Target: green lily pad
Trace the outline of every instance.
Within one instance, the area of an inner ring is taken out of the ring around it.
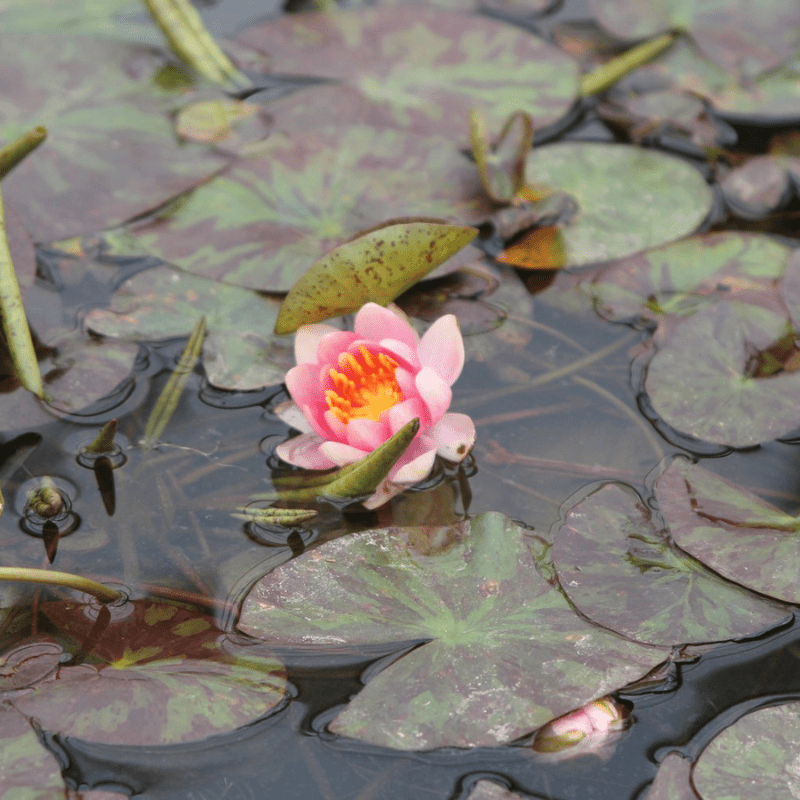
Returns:
[[[694,231],[706,217],[712,207],[712,192],[702,175],[685,161],[660,153],[626,145],[581,142],[552,144],[533,149],[527,160],[527,183],[544,185],[572,196],[578,204],[577,213],[560,230],[566,252],[566,266],[577,266],[619,258],[675,240]]]
[[[640,800],[702,800],[694,790],[691,784],[691,773],[692,763],[677,753],[669,753],[660,764],[656,778],[642,796]]]
[[[594,491],[569,510],[553,544],[553,559],[562,587],[576,607],[592,621],[637,640],[665,645],[719,641],[759,635],[787,621],[788,609],[754,595],[737,585],[724,580],[675,547],[658,527],[645,503],[629,486],[612,483]]]
[[[59,766],[54,756],[43,747],[29,720],[7,703],[0,703],[0,794],[8,800],[65,800],[66,790]]]
[[[175,338],[189,335],[198,319],[205,315],[208,330],[203,351],[203,362],[209,381],[215,386],[246,391],[282,382],[287,371],[295,362],[291,343],[275,336],[272,331],[280,306],[280,301],[253,292],[161,266],[137,274],[120,286],[107,309],[91,309],[84,317],[84,324],[89,330],[106,336],[131,340]]]
[[[610,3],[599,0],[590,0],[590,9],[605,28],[622,37],[636,39],[649,37],[661,32],[676,29],[688,32],[706,56],[729,72],[748,78],[775,67],[795,52],[800,24],[800,6],[780,0],[767,0],[759,5],[759,14],[754,14],[750,0],[664,0],[654,3],[650,0],[620,0]]]
[[[712,303],[752,292],[757,293],[771,290],[773,281],[782,276],[792,254],[791,250],[768,236],[730,231],[698,235],[623,259],[602,272],[590,285],[589,290],[595,300],[598,313],[610,320],[627,322],[639,319],[658,321],[665,316],[687,316]]]
[[[407,127],[424,134],[440,134],[465,146],[468,142],[468,115],[471,108],[478,110],[491,130],[499,130],[506,118],[518,108],[531,114],[539,128],[555,121],[571,106],[578,94],[578,65],[571,57],[530,33],[485,16],[415,6],[412,15],[402,6],[292,15],[251,27],[238,36],[241,43],[269,56],[273,73],[308,75],[339,80],[358,89],[366,98],[390,113],[394,127]]]
[[[800,794],[800,780],[797,773],[797,755],[800,744],[800,703],[795,702],[756,711],[745,716],[717,736],[702,753],[693,771],[693,782],[700,796],[706,800],[740,800],[744,786],[750,798],[792,798]]]
[[[734,447],[748,447],[784,436],[800,425],[800,374],[795,370],[791,356],[793,349],[791,341],[785,351],[788,360],[782,364],[774,354],[770,360],[766,356],[788,336],[793,341],[792,325],[780,309],[761,307],[750,303],[718,302],[676,325],[661,338],[647,367],[645,389],[656,413],[673,428],[701,440]],[[765,302],[777,303],[777,297],[764,297]],[[775,362],[770,369],[764,369],[770,361]]]
[[[36,125],[46,125],[49,138],[3,180],[3,194],[21,216],[26,227],[36,241],[51,241],[107,228],[163,204],[167,199],[204,181],[225,163],[221,158],[201,148],[178,145],[169,119],[162,106],[164,93],[130,76],[133,69],[152,75],[156,66],[137,49],[124,44],[79,37],[4,34],[0,74],[0,85],[5,86],[0,141],[10,141]],[[137,56],[146,66],[137,65]]]
[[[304,272],[322,256],[360,232],[395,218],[424,216],[461,222],[488,218],[493,211],[482,193],[474,165],[444,140],[359,125],[319,132],[312,131],[289,138],[275,135],[268,140],[261,157],[237,164],[152,220],[109,239],[113,253],[143,252],[155,255],[187,271],[230,284],[272,292],[287,292]]]
[[[44,729],[108,744],[149,745],[199,740],[246,725],[266,715],[285,698],[285,669],[279,661],[261,656],[242,658],[227,654],[223,647],[224,637],[211,618],[174,606],[146,601],[129,601],[126,606],[111,609],[108,625],[98,630],[85,605],[73,603],[49,603],[43,611],[100,662],[60,667],[54,678],[42,681],[25,694],[8,693],[6,701],[27,717],[36,718]],[[0,676],[0,693],[6,688]]]
[[[678,457],[658,479],[656,493],[660,508],[675,541],[681,548],[724,577],[755,591],[792,603],[800,603],[800,588],[796,577],[800,566],[800,518],[781,511],[744,488],[737,486],[699,466]]]
[[[272,645],[308,649],[425,641],[373,677],[330,726],[335,733],[398,749],[426,749],[444,746],[490,745],[509,741],[560,715],[635,680],[666,658],[666,651],[632,643],[588,623],[576,615],[559,589],[547,577],[542,544],[527,536],[519,525],[498,513],[488,513],[448,528],[392,528],[355,534],[325,544],[266,575],[246,597],[238,628]]]

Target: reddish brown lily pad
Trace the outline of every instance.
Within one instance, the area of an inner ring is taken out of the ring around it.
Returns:
[[[523,30],[487,17],[415,6],[411,15],[404,7],[373,8],[287,16],[246,30],[238,38],[244,44],[268,55],[274,73],[302,74],[339,80],[357,88],[367,99],[390,110],[395,126],[406,126],[426,135],[438,133],[465,145],[468,140],[468,112],[475,107],[487,121],[489,129],[499,129],[506,118],[519,108],[532,114],[539,128],[561,117],[578,95],[578,63],[558,49]]]
[[[163,104],[163,95],[131,75],[131,63],[143,54],[131,46],[79,37],[4,34],[0,78],[5,111],[0,129],[0,139],[4,144],[39,124],[48,128],[48,139],[3,179],[3,194],[16,208],[35,241],[48,241],[99,231],[158,206],[171,197],[197,184],[218,170],[225,162],[205,149],[178,145]],[[143,76],[146,81],[154,71],[152,56]]]

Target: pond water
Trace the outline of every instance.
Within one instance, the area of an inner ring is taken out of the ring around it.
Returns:
[[[752,712],[800,701],[800,634],[793,618],[799,597],[778,576],[798,562],[792,548],[800,503],[797,315],[796,222],[800,202],[789,184],[770,210],[753,211],[770,188],[730,174],[734,167],[770,150],[790,174],[795,165],[772,137],[794,132],[793,120],[731,114],[715,129],[652,118],[630,124],[571,92],[535,144],[582,147],[643,141],[634,158],[582,184],[555,171],[556,150],[537,166],[536,179],[564,189],[586,207],[612,209],[587,234],[608,257],[599,267],[568,237],[566,271],[516,269],[494,259],[511,240],[485,224],[467,269],[422,282],[397,299],[421,331],[443,313],[457,315],[467,356],[449,410],[473,418],[476,446],[460,464],[439,460],[428,478],[375,509],[323,498],[298,505],[318,512],[307,524],[280,526],[242,520],[240,512],[291,475],[274,451],[291,433],[275,411],[291,398],[279,378],[292,363],[291,340],[269,338],[286,275],[271,260],[266,286],[227,263],[204,272],[194,254],[228,246],[245,263],[245,235],[226,226],[264,187],[244,196],[252,164],[282,158],[280,148],[259,152],[260,129],[247,129],[233,156],[222,145],[188,183],[213,191],[226,158],[252,158],[216,202],[188,200],[120,234],[119,217],[67,233],[54,222],[36,233],[36,274],[23,279],[26,309],[56,411],[41,410],[8,374],[2,385],[0,565],[72,572],[124,589],[131,599],[109,612],[95,603],[92,612],[68,589],[0,582],[1,734],[19,755],[0,765],[15,798],[53,798],[94,788],[152,800],[279,798],[342,800],[574,798],[711,798],[731,796],[710,778],[659,772],[670,755],[693,765],[721,733]],[[567,0],[531,15],[510,3],[487,10],[493,22],[544,34],[589,65],[615,49],[588,21],[599,5]],[[546,720],[613,692],[628,716],[625,728],[591,751],[535,752],[535,732]],[[200,313],[208,317],[206,349],[152,447],[141,443]],[[287,85],[302,82],[292,65],[275,68],[288,82],[261,76],[251,98],[303,143],[306,110],[275,111]],[[198,4],[213,34],[231,37],[270,15],[242,0]],[[794,797],[791,724],[773,728],[778,789],[758,785],[747,797]],[[343,142],[341,159],[362,173],[387,168],[382,128],[358,159],[359,131]],[[111,418],[119,422],[112,470],[82,451]],[[541,605],[542,631],[511,609],[490,626],[492,595]],[[737,744],[706,762],[744,782],[759,764],[735,762],[750,745]],[[30,492],[52,484],[70,504],[52,519],[30,509]],[[402,577],[383,578],[390,561],[369,570],[370,544],[403,550]],[[30,230],[37,206],[11,181],[2,187],[10,208]],[[275,194],[298,219],[314,205],[302,188]],[[586,149],[565,152],[585,173],[617,155]],[[246,74],[263,57],[246,33],[234,51]],[[355,705],[371,682],[402,706]],[[274,607],[283,582],[299,588],[297,611]],[[624,253],[612,237],[639,215],[642,222]],[[457,587],[475,559],[485,566],[471,594]],[[698,231],[698,250],[671,251],[672,241]],[[413,659],[414,667],[391,684],[373,682]],[[722,538],[746,529],[739,560]],[[349,192],[325,173],[314,192]],[[575,217],[563,206],[545,211],[568,229]],[[446,546],[416,529],[458,531]],[[719,354],[739,336],[743,363]],[[175,98],[159,96],[158,113],[174,118]],[[738,393],[742,384],[770,388],[750,401]],[[404,749],[397,741],[418,735],[430,747]],[[330,145],[321,137],[307,146],[312,159]],[[268,177],[279,188],[296,161]],[[624,260],[647,248],[659,254],[646,262]],[[386,635],[356,632],[364,617]],[[183,87],[193,102],[217,94]],[[253,378],[245,359],[267,363]],[[319,221],[311,236],[335,238]],[[458,208],[478,223],[475,202]],[[179,190],[140,207],[151,211]],[[698,273],[689,279],[680,270],[690,261]],[[516,719],[527,702],[533,722]],[[665,162],[638,161],[642,150]],[[638,683],[662,662],[669,667]],[[412,625],[405,606],[424,620]],[[290,247],[275,260],[297,258]]]

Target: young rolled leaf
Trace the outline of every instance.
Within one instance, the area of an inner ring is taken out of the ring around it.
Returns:
[[[472,154],[477,166],[482,185],[487,195],[496,203],[505,205],[513,202],[524,187],[526,158],[533,144],[534,132],[533,119],[529,113],[519,110],[510,115],[503,128],[495,146],[491,148],[484,120],[476,109],[472,109],[469,117]]]
[[[199,73],[212,82],[225,85],[232,83],[245,88],[249,85],[248,79],[235,67],[209,34],[198,13],[188,0],[144,0],[145,5],[156,23],[164,34],[173,52]]]
[[[362,459],[323,476],[314,475],[307,484],[299,487],[279,491],[279,499],[294,501],[314,500],[319,496],[335,499],[348,499],[370,495],[379,487],[394,465],[410,445],[420,428],[420,420],[416,417],[399,430],[393,436]]]
[[[0,180],[44,141],[47,136],[47,130],[42,126],[37,126],[0,149]]]
[[[276,334],[288,334],[305,325],[355,311],[368,302],[386,305],[470,242],[479,233],[475,227],[450,224],[425,218],[391,221],[337,247],[309,268],[294,285],[283,302],[274,329]]]
[[[142,444],[145,449],[151,449],[163,431],[176,408],[181,394],[201,354],[206,330],[206,320],[204,316],[198,321],[180,358],[179,362],[160,395],[148,419]]]
[[[22,304],[19,286],[14,269],[8,245],[3,207],[2,194],[0,194],[0,313],[2,317],[3,330],[16,375],[23,387],[39,397],[43,398],[43,388],[37,360],[30,331]]]
[[[116,434],[118,426],[117,419],[113,419],[105,424],[94,441],[85,448],[87,453],[96,454],[104,454],[110,452],[114,449],[114,438]]]
[[[312,509],[294,509],[270,507],[261,509],[248,508],[233,514],[235,518],[249,522],[254,522],[259,524],[274,525],[289,527],[303,523],[317,516],[318,512]]]

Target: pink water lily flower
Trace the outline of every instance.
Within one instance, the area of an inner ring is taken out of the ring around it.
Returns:
[[[448,411],[452,396],[451,387],[461,372],[464,362],[464,345],[455,316],[446,314],[434,322],[421,339],[400,310],[367,302],[356,315],[353,333],[325,324],[304,325],[297,332],[295,342],[297,365],[286,374],[286,385],[302,417],[292,408],[280,416],[305,432],[279,445],[275,453],[283,460],[298,467],[320,470],[347,465],[363,458],[414,418],[420,418],[420,431],[377,492],[364,503],[374,509],[408,485],[419,482],[429,475],[437,453],[450,461],[461,461],[473,446],[476,431],[469,416]]]

